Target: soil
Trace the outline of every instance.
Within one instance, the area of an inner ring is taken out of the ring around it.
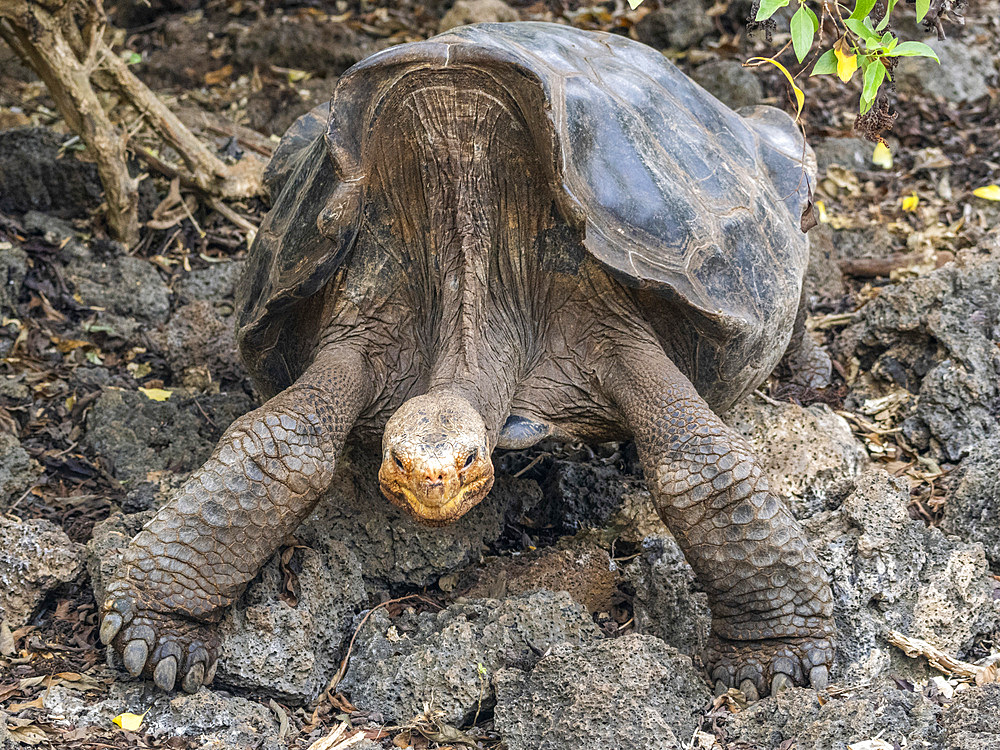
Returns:
[[[142,180],[142,241],[128,249],[108,238],[96,172],[42,85],[0,46],[0,747],[308,747],[340,726],[351,747],[611,747],[636,737],[635,748],[1000,748],[1000,734],[977,717],[1000,707],[999,686],[976,683],[908,656],[887,641],[890,629],[930,641],[952,656],[980,666],[980,683],[994,681],[1000,631],[1000,500],[995,476],[997,433],[1000,431],[1000,203],[973,196],[973,189],[1000,182],[1000,22],[995,0],[969,7],[965,26],[948,28],[950,58],[941,69],[900,65],[899,89],[888,96],[896,116],[885,136],[893,154],[891,167],[872,163],[873,144],[853,132],[859,86],[802,73],[802,123],[821,166],[809,283],[810,329],[835,357],[835,383],[820,392],[795,387],[778,373],[727,419],[748,437],[805,526],[834,584],[843,643],[829,691],[793,690],[748,706],[740,692],[713,699],[699,659],[709,622],[702,592],[667,531],[650,512],[633,445],[549,445],[495,456],[500,476],[490,500],[465,522],[445,532],[419,531],[377,497],[369,459],[351,454],[328,499],[268,565],[223,626],[227,651],[218,682],[194,696],[167,697],[124,677],[98,645],[95,592],[116,564],[121,546],[204,458],[229,423],[258,402],[233,347],[233,289],[248,245],[245,231],[182,190],[183,207],[156,173]],[[235,159],[243,148],[266,153],[299,115],[325,100],[347,67],[390,45],[427,38],[452,22],[446,18],[451,2],[403,0],[389,5],[356,0],[105,0],[111,19],[124,31],[118,50],[135,54],[135,71],[190,122],[238,123],[198,132]],[[662,51],[724,101],[790,106],[781,74],[737,64],[755,55],[771,55],[788,39],[745,30],[751,5],[743,0],[647,2],[634,11],[621,2],[463,0],[450,19],[557,21],[639,37]],[[351,672],[333,691],[324,690],[353,642]],[[232,207],[254,223],[267,211],[264,199]],[[113,719],[150,712],[130,731]],[[904,38],[924,38],[912,22],[900,23]]]

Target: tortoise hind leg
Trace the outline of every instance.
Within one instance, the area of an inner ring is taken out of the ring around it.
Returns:
[[[792,381],[798,385],[809,388],[816,389],[827,387],[831,383],[832,364],[829,355],[812,337],[806,329],[807,307],[807,296],[805,286],[803,289],[791,337],[780,366],[790,372]]]
[[[762,696],[793,683],[825,687],[833,657],[832,593],[817,559],[796,519],[772,493],[746,441],[726,427],[651,337],[614,345],[609,362],[599,375],[602,387],[618,406],[633,435],[657,509],[678,542],[708,596],[714,622],[706,659],[717,687],[740,687],[750,694]]]
[[[101,640],[115,648],[131,675],[151,677],[160,688],[170,691],[176,683],[191,693],[213,678],[218,642],[214,626],[264,564],[307,515],[329,482],[345,438],[360,412],[373,398],[373,380],[363,357],[352,351],[323,351],[299,380],[258,409],[236,420],[227,430],[213,454],[131,542],[108,586],[102,609]]]

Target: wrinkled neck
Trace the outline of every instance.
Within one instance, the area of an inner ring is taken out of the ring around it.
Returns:
[[[549,220],[551,201],[527,131],[514,104],[497,91],[489,93],[474,71],[447,70],[425,72],[380,110],[370,141],[379,145],[373,160],[396,234],[402,236],[401,251],[414,311],[425,320],[418,328],[426,339],[421,346],[428,364],[428,393],[453,393],[468,400],[484,418],[491,449],[509,412],[515,389],[526,368],[534,334],[531,290],[538,277],[536,244],[539,230]]]

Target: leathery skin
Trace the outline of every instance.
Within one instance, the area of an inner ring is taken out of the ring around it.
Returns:
[[[310,512],[320,492],[328,486],[344,439],[372,392],[372,377],[362,358],[351,351],[321,353],[300,381],[259,408],[237,420],[226,432],[211,457],[139,533],[124,553],[122,564],[108,586],[100,635],[103,642],[114,644],[130,674],[152,678],[165,691],[179,685],[190,692],[211,681],[215,672],[218,643],[213,626],[273,553]]]
[[[754,698],[793,684],[810,684],[818,690],[826,686],[833,657],[833,597],[821,567],[800,526],[785,505],[770,493],[768,483],[745,440],[725,425],[666,356],[649,356],[650,347],[619,346],[605,381],[622,408],[633,434],[658,512],[678,542],[708,596],[713,617],[712,634],[705,658],[718,691],[738,686]]]

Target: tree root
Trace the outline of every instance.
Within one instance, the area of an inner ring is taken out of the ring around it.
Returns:
[[[114,53],[104,39],[107,26],[101,0],[0,0],[0,36],[34,71],[45,84],[69,127],[80,136],[92,153],[106,196],[108,225],[115,238],[130,246],[139,240],[138,203],[138,180],[130,176],[127,165],[129,140],[136,134],[114,124],[102,105],[97,91],[116,93],[139,113],[140,125],[147,125],[179,154],[183,165],[171,166],[137,144],[131,144],[136,154],[152,167],[215,200],[245,198],[261,194],[264,159],[249,153],[236,163],[228,165],[199,140],[163,102],[131,72],[126,61]]]

